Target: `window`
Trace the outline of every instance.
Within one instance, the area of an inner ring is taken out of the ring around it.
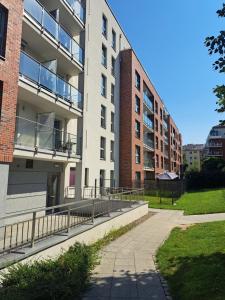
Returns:
[[[137,181],[141,181],[141,173],[139,172],[135,172],[135,180]]]
[[[135,72],[135,85],[138,90],[140,90],[141,86],[140,77],[139,73],[136,71]]]
[[[106,127],[106,107],[102,105],[101,106],[101,127],[105,129]]]
[[[112,57],[111,60],[111,73],[114,77],[115,75],[115,71],[116,61],[114,57]]]
[[[160,133],[162,137],[163,135],[163,127],[161,123],[160,125]]]
[[[107,18],[103,15],[102,22],[102,33],[107,40],[108,26],[108,22]]]
[[[163,141],[161,141],[161,152],[165,151],[164,150]]]
[[[110,160],[113,161],[114,161],[114,141],[111,141],[110,148]]]
[[[89,169],[87,168],[85,168],[85,181],[84,179],[85,182],[84,183],[87,188],[89,185]]]
[[[158,131],[158,121],[159,120],[155,119],[155,130]]]
[[[2,105],[3,91],[3,81],[0,81],[0,116],[1,118],[2,110]]]
[[[107,68],[107,49],[103,44],[102,47],[102,65]]]
[[[105,170],[100,170],[100,185],[101,189],[103,187],[105,187]]]
[[[100,142],[100,158],[101,160],[105,160],[106,158],[105,154],[106,150],[106,139],[103,137],[101,137]]]
[[[160,118],[162,121],[163,117],[163,112],[161,108],[160,109]]]
[[[156,149],[159,149],[159,141],[157,136],[156,138],[155,145]]]
[[[159,168],[159,157],[156,153],[156,167]]]
[[[158,114],[158,104],[155,100],[155,113]]]
[[[115,88],[114,84],[111,84],[111,103],[114,104],[115,100]]]
[[[138,114],[140,114],[140,99],[136,94],[135,99],[135,112]]]
[[[139,123],[136,119],[135,122],[135,134],[136,138],[140,139],[140,121]]]
[[[26,162],[26,169],[33,169],[33,160],[27,159]]]
[[[114,120],[115,116],[113,112],[111,112],[111,132],[114,132],[115,128],[114,127]]]
[[[8,16],[8,11],[4,6],[0,4],[0,57],[5,57],[6,43],[7,28]]]
[[[69,185],[71,187],[75,187],[75,183],[76,179],[75,181],[76,177],[76,169],[71,167],[70,170]]]
[[[161,167],[163,170],[164,166],[164,160],[162,156],[161,158]]]
[[[135,158],[136,164],[140,164],[141,162],[141,158],[140,147],[136,145],[135,148]]]
[[[112,28],[112,47],[116,52],[116,33]]]
[[[104,97],[106,97],[107,91],[107,80],[106,75],[105,77],[102,73],[101,80],[101,95]]]
[[[115,187],[115,183],[114,174],[114,170],[111,170],[110,173],[110,187],[112,187],[110,188]]]

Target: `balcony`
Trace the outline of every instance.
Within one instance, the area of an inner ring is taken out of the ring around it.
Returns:
[[[212,157],[222,157],[223,156],[223,152],[221,151],[209,151],[207,154],[207,156]]]
[[[150,159],[145,159],[144,162],[144,169],[147,170],[154,170],[154,162]]]
[[[153,104],[151,100],[145,92],[143,94],[144,103],[151,112],[153,115],[154,111]]]
[[[168,132],[168,125],[166,121],[164,119],[163,121],[163,126],[166,132],[167,130]]]
[[[147,115],[144,114],[143,117],[143,121],[145,126],[152,131],[154,130],[153,126],[153,122],[149,119]]]
[[[168,159],[169,157],[169,152],[166,150],[164,150],[164,157]]]
[[[145,136],[144,137],[144,146],[147,146],[145,147],[151,150],[154,151],[154,142],[150,139]]]
[[[212,148],[210,147],[215,148],[221,148],[223,146],[222,143],[210,143],[209,142],[208,147]]]
[[[54,95],[54,97],[59,98],[73,105],[77,108],[82,110],[83,104],[83,96],[78,90],[63,79],[38,62],[23,52],[21,52],[20,61],[20,75],[25,78],[35,83],[40,87],[44,89]]]
[[[168,137],[164,135],[164,140],[165,144],[167,144],[168,146],[169,141]]]
[[[75,16],[79,18],[82,23],[86,22],[85,21],[85,10],[82,5],[78,0],[63,0],[63,1],[69,8]]]
[[[56,45],[63,49],[71,58],[76,60],[80,64],[83,66],[84,62],[84,50],[80,46],[66,30],[50,15],[38,1],[34,0],[24,0],[24,10],[40,28],[41,32],[46,31],[50,36],[56,43]]]
[[[14,143],[15,145],[15,150],[19,151],[26,152],[26,151],[32,155],[37,156],[37,158],[41,158],[37,155],[44,155],[45,159],[48,159],[48,155],[50,159],[55,158],[63,161],[69,158],[73,159],[81,155],[81,145],[80,140],[78,146],[77,136],[73,134],[69,133],[65,130],[59,130],[54,127],[54,120],[46,122],[44,124],[40,123],[24,118],[17,116],[16,119],[16,126],[15,139]],[[53,123],[52,126],[48,124]],[[18,156],[20,156],[20,152],[19,152]]]

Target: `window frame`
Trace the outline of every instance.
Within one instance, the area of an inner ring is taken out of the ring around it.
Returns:
[[[115,161],[115,143],[112,139],[110,142],[110,161],[113,162]]]
[[[137,70],[135,70],[135,86],[140,92],[141,88],[141,77]]]
[[[101,94],[105,99],[107,96],[107,77],[103,74],[101,74]],[[105,87],[104,85],[105,83]]]
[[[104,105],[101,105],[101,124],[101,128],[106,129],[106,123],[107,109]],[[102,113],[102,112],[104,112],[104,116]]]
[[[102,45],[102,56],[101,63],[107,70],[107,48],[103,43]],[[105,53],[105,57],[104,55]]]
[[[140,114],[140,108],[141,104],[140,106],[141,101],[139,97],[136,95],[135,96],[135,111],[139,116]],[[137,99],[138,101],[138,105],[137,104]],[[138,111],[137,108],[137,106],[138,107]]]
[[[113,48],[115,52],[116,51],[117,43],[117,35],[114,29],[112,29],[112,43],[111,47],[112,45],[112,50]]]
[[[115,131],[115,113],[113,112],[111,112],[111,132],[114,133]]]
[[[7,36],[8,18],[8,14],[9,14],[8,10],[5,6],[0,3],[0,21],[1,21],[0,25],[0,29],[2,29],[2,33],[0,30],[0,58],[5,59],[6,53],[6,46]]]
[[[141,164],[141,147],[137,145],[135,145],[135,163],[137,164]]]
[[[106,160],[106,138],[101,136],[100,139],[100,160]],[[104,145],[102,145],[102,142],[104,142]]]
[[[102,34],[107,40],[108,36],[108,20],[107,18],[103,13],[102,18]]]

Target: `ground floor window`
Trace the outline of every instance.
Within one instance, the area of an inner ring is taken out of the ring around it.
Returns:
[[[72,168],[71,166],[70,171],[69,185],[70,187],[75,186],[76,178],[76,168]]]

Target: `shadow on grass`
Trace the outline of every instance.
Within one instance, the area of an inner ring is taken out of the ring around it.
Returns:
[[[221,253],[215,253],[207,256],[202,255],[194,257],[181,257],[168,260],[169,268],[166,269],[164,274],[168,282],[171,289],[172,295],[174,300],[225,300],[225,254]]]

